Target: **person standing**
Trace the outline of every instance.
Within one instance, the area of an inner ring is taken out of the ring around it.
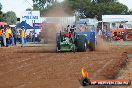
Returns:
[[[11,27],[7,26],[5,34],[6,40],[6,47],[8,47],[9,43],[10,32],[10,28]]]
[[[25,36],[24,25],[21,30],[21,47],[24,47],[24,38]]]
[[[17,33],[17,40],[21,45],[21,31],[20,29]]]
[[[4,46],[2,35],[2,27],[1,25],[0,32],[0,42],[1,46]]]
[[[17,40],[17,30],[15,29],[13,34],[14,38],[14,43],[16,46]]]
[[[2,35],[4,46],[6,46],[6,38],[5,34],[6,30],[6,26],[4,26],[2,30]]]
[[[16,45],[17,33],[15,28],[12,28],[12,45]]]

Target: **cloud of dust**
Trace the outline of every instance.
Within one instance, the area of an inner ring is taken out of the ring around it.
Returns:
[[[67,10],[66,12],[67,8],[65,4],[65,6],[63,6],[63,2],[62,4],[55,5],[47,12],[45,16],[48,17],[64,17],[71,16]]]
[[[71,16],[69,12],[70,12],[70,11],[67,6],[66,3],[68,3],[64,1],[63,3],[56,3],[46,12],[44,16],[47,17],[66,17]],[[50,22],[52,23],[47,23],[46,27],[47,25],[46,29],[45,26],[42,30],[42,34],[44,35],[44,40],[45,38],[47,42],[48,40],[48,43],[53,43],[51,44],[56,43],[56,33],[60,33],[59,32],[62,28],[62,26],[61,25],[57,23],[54,23]],[[57,19],[52,19],[53,22],[57,22]]]
[[[97,36],[97,43],[96,50],[99,51],[109,51],[110,50],[110,46],[109,43],[102,39],[101,37]]]

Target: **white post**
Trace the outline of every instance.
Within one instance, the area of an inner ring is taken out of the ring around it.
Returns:
[[[103,29],[103,19],[102,21],[102,31]]]

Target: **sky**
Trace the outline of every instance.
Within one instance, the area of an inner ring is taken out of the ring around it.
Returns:
[[[32,8],[32,4],[33,4],[32,0],[0,0],[0,2],[3,5],[3,9],[2,10],[3,12],[7,12],[7,11],[14,11],[18,17],[21,16],[21,13],[26,10],[27,8]],[[128,6],[129,9],[132,9],[132,0],[118,0],[120,2]],[[63,1],[63,0],[58,0],[58,1]],[[29,1],[27,2],[27,1]],[[28,2],[30,2],[28,3]],[[29,3],[31,3],[29,4]]]

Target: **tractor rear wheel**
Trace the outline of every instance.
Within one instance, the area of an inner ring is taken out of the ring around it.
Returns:
[[[95,44],[94,44],[90,42],[89,45],[89,50],[91,51],[95,51]]]
[[[86,37],[83,35],[79,35],[77,41],[76,39],[77,43],[77,51],[81,52],[85,52],[87,48],[87,46]]]

